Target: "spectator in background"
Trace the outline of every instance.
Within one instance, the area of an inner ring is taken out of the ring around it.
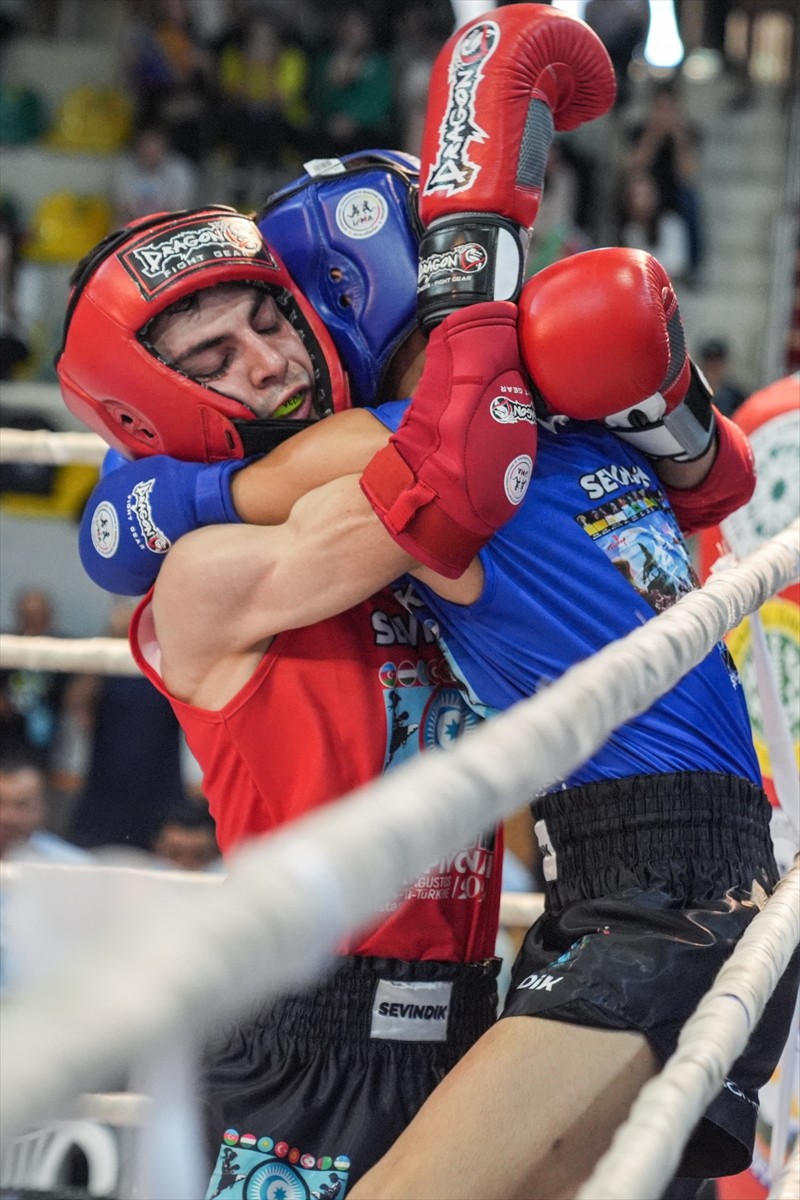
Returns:
[[[222,870],[222,862],[216,840],[215,824],[205,802],[187,801],[183,804],[170,810],[165,816],[153,839],[152,851],[163,864],[177,869],[195,871]]]
[[[20,264],[21,230],[11,204],[5,203],[0,208],[0,380],[4,381],[12,378],[15,368],[28,359],[30,351],[29,334],[21,314],[19,303],[18,278]]]
[[[626,104],[631,95],[631,84],[628,72],[636,48],[645,41],[649,25],[649,6],[647,0],[588,0],[584,12],[584,19],[602,41],[611,58],[617,81],[617,106]]]
[[[179,727],[170,705],[143,676],[81,676],[73,678],[65,701],[77,726],[86,730],[90,745],[86,778],[74,812],[71,836],[79,845],[89,848],[112,846],[149,850],[167,811],[184,802],[181,756],[182,739]],[[112,609],[109,636],[125,638],[134,604],[124,601]]]
[[[580,225],[578,215],[582,208],[582,190],[585,184],[581,173],[566,150],[563,142],[557,138],[551,145],[547,161],[543,194],[535,225],[532,232],[527,261],[527,274],[531,275],[562,258],[592,248],[594,240],[588,231]]]
[[[400,147],[403,151],[419,156],[427,107],[429,81],[434,60],[453,30],[453,10],[450,0],[418,0],[405,9],[401,9],[397,15],[392,56],[400,133]]]
[[[145,126],[135,132],[130,149],[115,169],[111,186],[112,199],[116,224],[123,225],[151,213],[192,207],[197,204],[199,178],[197,168],[189,159],[175,151],[165,130],[157,126]]]
[[[240,168],[254,163],[277,169],[289,167],[298,168],[307,151],[312,150],[308,135],[309,116],[307,104],[309,61],[301,45],[290,43],[281,24],[275,16],[257,13],[229,33],[219,53],[218,80],[221,102],[221,132],[224,146],[231,148],[235,166]]]
[[[49,804],[45,774],[38,762],[27,757],[8,754],[4,749],[0,764],[0,862],[49,863],[72,865],[84,865],[93,861],[90,854],[48,830]],[[17,963],[12,939],[7,935],[7,897],[4,884],[0,881],[0,992],[4,992],[15,980]]]
[[[0,671],[0,741],[3,753],[27,756],[47,771],[59,726],[67,677],[61,672],[20,668],[8,668]],[[53,636],[53,616],[51,600],[44,591],[33,588],[24,590],[16,596],[14,633],[26,637]]]
[[[157,125],[166,131],[175,150],[196,162],[201,162],[213,143],[214,60],[195,28],[190,0],[149,0],[140,7],[144,19],[134,21],[128,31],[127,68],[129,85],[134,95],[137,126]]]
[[[369,10],[356,5],[350,5],[342,11],[332,10],[330,16],[332,31],[330,45],[319,57],[312,73],[312,101],[316,127],[314,142],[318,155],[335,156],[373,146],[395,147],[399,140],[394,129],[394,90],[391,57],[376,46],[376,30]]]
[[[726,416],[730,417],[749,394],[730,378],[730,364],[728,343],[722,338],[714,337],[708,339],[699,347],[697,361],[710,386],[714,396],[714,404]]]
[[[623,246],[644,250],[656,257],[673,280],[678,282],[685,279],[690,270],[691,262],[688,231],[682,218],[675,212],[664,207],[655,181],[648,171],[634,168],[623,177],[622,192],[618,207],[618,243]]]
[[[650,108],[643,121],[630,130],[630,148],[626,156],[626,170],[647,170],[655,181],[662,208],[676,212],[682,217],[688,231],[690,267],[693,277],[700,270],[704,257],[704,231],[700,197],[696,182],[699,166],[699,153],[702,141],[701,130],[684,113],[674,82],[660,82],[654,88]]]
[[[7,755],[4,750],[0,765],[0,860],[43,861],[70,863],[84,863],[94,861],[87,852],[49,831],[48,797],[45,773],[36,761],[25,756]]]

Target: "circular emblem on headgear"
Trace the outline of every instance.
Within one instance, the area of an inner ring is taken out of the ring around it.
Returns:
[[[219,222],[220,229],[225,239],[242,250],[255,254],[262,250],[262,240],[256,228],[251,220],[247,218],[232,218]]]
[[[115,554],[119,543],[119,522],[115,508],[108,501],[102,501],[95,510],[91,520],[91,537],[94,548],[99,555],[105,558],[110,558]]]
[[[335,216],[337,226],[346,236],[358,239],[369,238],[378,232],[384,225],[387,219],[388,211],[386,200],[378,191],[370,188],[359,188],[347,193],[338,203]]]

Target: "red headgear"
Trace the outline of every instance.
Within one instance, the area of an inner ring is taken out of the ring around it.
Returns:
[[[196,291],[223,283],[246,283],[268,288],[304,343],[315,369],[315,406],[320,417],[350,406],[346,376],[327,331],[253,221],[228,207],[216,206],[177,213],[153,214],[108,237],[77,269],[67,309],[63,343],[56,362],[63,400],[71,412],[123,454],[135,458],[161,453],[189,461],[215,461],[267,450],[305,423],[257,419],[248,407],[184,376],[161,360],[146,344],[142,333],[153,318],[176,301]]]

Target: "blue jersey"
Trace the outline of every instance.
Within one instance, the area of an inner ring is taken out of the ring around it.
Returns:
[[[481,598],[469,607],[447,602],[423,585],[414,583],[422,606],[417,614],[434,625],[456,671],[486,708],[500,711],[557,679],[570,667],[630,632],[698,585],[687,548],[651,462],[598,423],[573,423],[557,432],[540,427],[538,452],[531,484],[519,511],[480,554],[486,578]],[[719,643],[704,660],[647,711],[617,729],[599,751],[564,782],[571,785],[631,775],[691,770],[731,773],[761,783],[743,691],[725,645]],[[396,428],[407,402],[395,402],[371,411],[389,427]]]

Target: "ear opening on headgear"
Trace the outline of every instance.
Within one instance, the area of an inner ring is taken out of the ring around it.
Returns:
[[[135,413],[127,406],[119,402],[110,401],[106,403],[106,408],[111,418],[123,428],[127,439],[133,439],[151,452],[157,445],[157,433],[149,427],[149,422],[145,422],[140,415]]]

